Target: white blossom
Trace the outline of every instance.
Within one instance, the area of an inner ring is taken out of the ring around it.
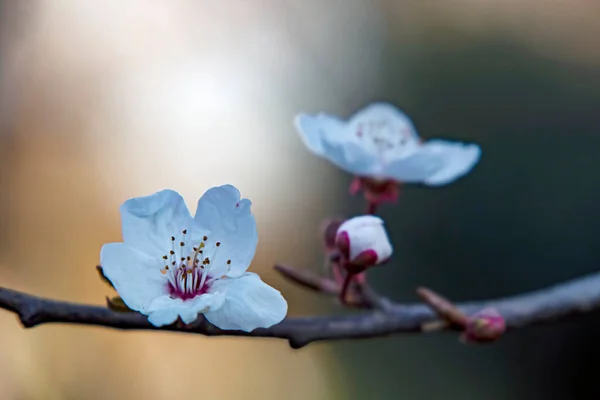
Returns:
[[[436,139],[423,142],[419,137],[413,124],[407,116],[392,105],[385,103],[375,103],[359,111],[347,121],[322,113],[314,115],[301,114],[296,117],[295,124],[305,143],[311,152],[328,160],[340,168],[356,176],[370,178],[381,181],[390,180],[409,183],[421,183],[432,186],[447,184],[468,173],[479,161],[481,151],[478,145]]]
[[[181,195],[173,190],[163,190],[152,195],[128,200],[121,207],[123,242],[103,245],[100,257],[104,275],[109,279],[127,306],[147,316],[154,326],[172,325],[179,317],[186,324],[195,321],[201,312],[209,321],[221,329],[251,331],[256,328],[269,327],[280,322],[287,314],[287,303],[279,292],[261,281],[258,275],[246,271],[254,257],[258,239],[255,219],[251,212],[251,202],[247,199],[240,199],[240,192],[230,184],[209,189],[198,201],[196,215],[192,217]]]

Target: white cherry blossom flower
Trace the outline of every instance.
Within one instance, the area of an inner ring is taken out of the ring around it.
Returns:
[[[412,122],[406,115],[390,104],[384,103],[375,103],[359,111],[347,121],[322,113],[315,115],[299,114],[295,120],[295,125],[309,150],[318,156],[325,158],[340,168],[361,178],[369,179],[371,184],[380,186],[389,181],[412,183],[420,183],[431,186],[445,185],[468,173],[479,161],[481,153],[480,147],[475,144],[468,144],[437,139],[424,142],[420,139]]]
[[[128,200],[121,207],[123,243],[111,243],[103,246],[100,257],[104,275],[109,279],[127,306],[147,316],[154,326],[172,325],[179,317],[186,325],[195,321],[201,312],[210,322],[221,329],[251,331],[260,327],[266,328],[280,322],[287,314],[287,303],[279,292],[261,281],[258,275],[246,271],[254,257],[258,239],[255,219],[251,212],[251,202],[247,199],[240,199],[240,192],[230,184],[209,189],[199,200],[195,217],[191,216],[182,196],[173,190],[163,190],[152,195]]]

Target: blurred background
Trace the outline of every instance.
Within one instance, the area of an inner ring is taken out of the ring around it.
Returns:
[[[120,240],[119,205],[127,198],[146,195],[166,187],[180,191],[192,205],[208,187],[232,182],[253,202],[261,234],[253,269],[288,298],[291,316],[341,312],[328,301],[294,287],[270,271],[275,261],[316,269],[322,256],[316,228],[325,216],[359,214],[364,208],[361,199],[346,196],[350,177],[308,154],[290,123],[295,113],[323,111],[345,117],[372,101],[390,100],[411,115],[421,135],[477,142],[483,147],[483,159],[470,175],[445,188],[406,187],[398,204],[381,208],[396,248],[393,264],[372,272],[373,286],[398,301],[415,301],[414,287],[425,284],[455,300],[508,295],[541,287],[596,270],[600,251],[600,183],[598,172],[600,84],[600,4],[595,0],[435,0],[424,2],[407,0],[183,1],[0,0],[0,285],[59,299],[99,304],[112,292],[98,280],[95,270],[101,244]],[[209,397],[219,399],[599,399],[600,387],[596,385],[600,315],[594,314],[550,326],[523,329],[490,346],[462,346],[454,336],[406,336],[355,342],[316,344],[295,352],[279,341],[217,338],[147,332],[122,332],[92,327],[49,325],[24,331],[12,313],[0,310],[0,399],[154,399]]]

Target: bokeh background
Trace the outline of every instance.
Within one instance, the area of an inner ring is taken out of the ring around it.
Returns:
[[[288,297],[291,315],[340,312],[333,304],[290,285],[270,271],[276,261],[316,269],[322,256],[316,228],[325,216],[359,214],[364,207],[360,199],[346,196],[350,177],[308,154],[290,123],[295,113],[324,111],[345,117],[373,100],[390,100],[412,116],[423,138],[444,137],[477,142],[484,148],[482,161],[470,175],[444,188],[406,187],[398,204],[381,208],[397,250],[393,264],[372,272],[373,285],[398,301],[413,301],[416,285],[427,285],[456,300],[506,295],[541,287],[596,270],[600,253],[600,181],[598,177],[600,111],[600,3],[594,0],[436,0],[168,1],[0,0],[0,285],[55,298],[99,304],[111,291],[98,280],[94,269],[102,243],[121,240],[118,207],[123,200],[169,187],[181,191],[191,205],[208,187],[231,182],[253,201],[260,232],[260,244],[253,268]],[[209,397],[219,399],[598,399],[600,315],[594,314],[550,326],[524,329],[491,346],[462,346],[454,336],[405,336],[357,342],[317,344],[292,352],[284,342],[203,337],[53,325],[24,330],[12,314],[0,310],[0,399],[155,399]]]

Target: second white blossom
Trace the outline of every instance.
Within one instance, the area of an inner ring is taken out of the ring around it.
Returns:
[[[315,154],[328,160],[339,167],[359,177],[371,179],[373,185],[380,185],[387,180],[409,183],[421,183],[432,186],[445,185],[468,173],[480,159],[481,151],[478,145],[436,139],[427,141],[420,139],[412,122],[406,115],[392,105],[385,103],[375,103],[358,112],[347,121],[322,113],[315,115],[300,114],[296,117],[295,124],[307,147]]]

